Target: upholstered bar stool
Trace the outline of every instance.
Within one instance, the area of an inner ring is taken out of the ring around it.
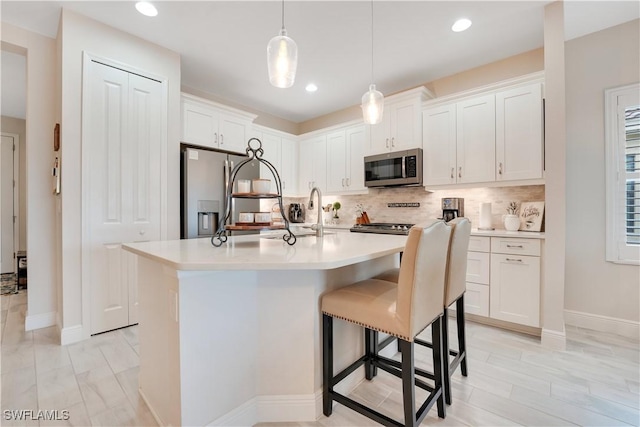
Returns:
[[[452,229],[452,233],[447,264],[443,322],[443,342],[444,353],[455,357],[449,363],[444,363],[444,378],[445,400],[447,404],[451,404],[451,377],[460,364],[462,376],[467,376],[466,347],[464,311],[464,295],[466,288],[467,255],[471,228],[471,222],[466,218],[460,217],[448,222]],[[456,320],[458,340],[458,351],[449,349],[448,324],[448,309],[455,301],[456,307]],[[393,269],[374,277],[378,279],[398,283],[400,273],[399,269]],[[432,347],[432,343],[417,338],[414,342],[427,347]],[[444,361],[449,362],[448,355]]]
[[[451,228],[442,221],[435,221],[411,228],[405,247],[397,283],[373,279],[365,280],[336,290],[323,295],[321,304],[323,315],[323,413],[330,417],[334,400],[384,425],[391,426],[417,426],[436,402],[439,417],[445,418],[445,406],[443,392],[443,362],[441,321],[443,313],[442,301],[444,296],[446,264]],[[401,378],[403,391],[404,422],[399,422],[335,391],[334,386],[364,364],[366,378],[370,380],[374,375],[374,369],[378,368]],[[333,373],[333,317],[365,327],[365,354],[334,377]],[[434,374],[426,376],[433,379],[434,387],[415,377],[426,373],[414,367],[414,342],[416,335],[430,325],[432,325]],[[383,332],[398,338],[402,358],[400,362],[377,355],[373,337],[376,332]],[[414,384],[430,392],[424,403],[416,410]]]

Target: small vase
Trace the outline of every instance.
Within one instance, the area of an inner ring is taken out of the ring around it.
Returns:
[[[518,231],[518,230],[520,226],[520,219],[518,215],[510,214],[505,214],[507,215],[503,215],[503,220],[505,228],[508,231]]]

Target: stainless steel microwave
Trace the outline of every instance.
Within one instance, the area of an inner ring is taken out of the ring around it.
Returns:
[[[415,186],[422,185],[423,169],[423,150],[419,148],[364,157],[365,181],[365,186],[370,187],[405,186]]]

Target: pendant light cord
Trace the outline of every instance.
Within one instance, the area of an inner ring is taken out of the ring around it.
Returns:
[[[374,53],[374,45],[373,18],[373,0],[371,0],[371,82],[373,85],[374,79],[374,57],[373,59]]]
[[[283,31],[285,29],[284,18],[284,0],[282,0],[282,27]]]

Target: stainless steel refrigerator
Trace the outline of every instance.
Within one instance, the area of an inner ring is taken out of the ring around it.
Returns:
[[[247,159],[248,157],[181,145],[181,239],[191,238],[210,237],[217,231],[220,219],[224,214],[227,185],[230,173],[234,166]],[[260,212],[260,205],[259,200],[251,199],[233,199],[230,219],[226,222],[230,224],[237,222],[239,212]],[[252,161],[244,166],[237,175],[235,179],[255,179],[260,177],[259,161]],[[234,232],[232,234],[251,234],[256,232]]]

